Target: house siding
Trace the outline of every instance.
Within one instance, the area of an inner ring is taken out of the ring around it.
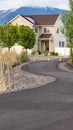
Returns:
[[[54,26],[54,32],[53,36],[54,34],[54,39],[55,47],[59,47],[59,41],[64,42],[65,43],[65,47],[66,47],[66,39],[65,35],[62,34],[62,29],[63,25],[61,21],[61,17],[60,15],[56,21],[55,25]],[[57,28],[59,28],[59,33],[57,33]]]
[[[28,26],[31,28],[33,28],[33,24],[31,23],[27,20],[20,16],[17,17],[11,21],[11,22],[12,25],[16,25],[17,24],[21,26],[21,25]]]

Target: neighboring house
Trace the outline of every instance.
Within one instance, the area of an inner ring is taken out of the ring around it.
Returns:
[[[36,34],[36,43],[34,48],[37,49],[38,49],[42,52],[44,52],[46,50],[50,51],[48,52],[52,52],[54,51],[59,52],[61,53],[64,55],[63,53],[65,53],[66,43],[66,37],[62,34],[61,30],[63,26],[61,19],[61,16],[58,14],[55,14],[51,15],[35,15],[27,16],[19,15],[15,17],[15,18],[10,21],[12,23],[10,24],[17,25],[15,24],[21,25],[28,26],[34,29],[34,31]],[[60,51],[61,49],[61,52]]]

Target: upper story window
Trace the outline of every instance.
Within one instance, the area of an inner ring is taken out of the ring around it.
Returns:
[[[47,31],[46,27],[45,29],[44,27],[44,33],[48,32]]]
[[[59,33],[59,28],[57,28],[56,33]]]
[[[44,28],[44,33],[50,33],[50,29],[48,28]]]
[[[38,33],[38,29],[39,28],[35,27],[35,33]]]

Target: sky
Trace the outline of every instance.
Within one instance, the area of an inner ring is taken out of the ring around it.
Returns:
[[[40,7],[46,7],[46,6],[59,8],[62,9],[69,9],[69,0],[0,0],[0,10],[4,10],[18,8],[22,6],[28,6],[37,7],[35,6]]]

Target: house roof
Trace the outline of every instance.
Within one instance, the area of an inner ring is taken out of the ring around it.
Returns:
[[[39,38],[40,39],[44,39],[45,38],[49,39],[52,35],[53,34],[41,34]]]
[[[35,25],[54,25],[59,15],[60,14],[52,14],[50,15],[37,15],[25,16],[21,15],[22,17],[27,19],[29,21]]]

